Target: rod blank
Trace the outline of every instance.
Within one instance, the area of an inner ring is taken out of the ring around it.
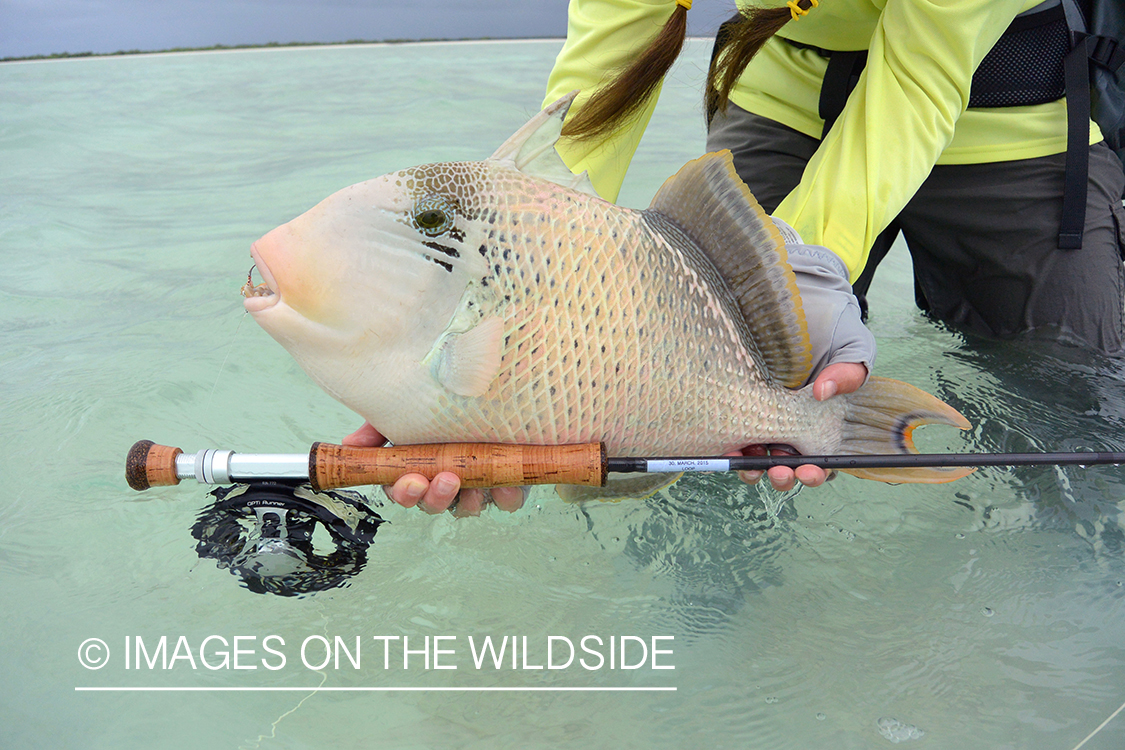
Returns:
[[[766,470],[775,466],[795,467],[812,464],[824,469],[922,468],[935,467],[974,467],[1042,465],[1117,465],[1125,463],[1125,452],[1098,452],[1052,453],[1039,453],[907,454],[878,454],[851,456],[810,456],[800,455],[744,456],[716,458],[609,458],[608,470],[612,472],[724,471]]]

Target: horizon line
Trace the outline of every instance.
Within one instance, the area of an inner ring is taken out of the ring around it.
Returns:
[[[528,43],[565,41],[565,36],[551,37],[507,37],[493,38],[487,37],[469,38],[429,39],[351,40],[340,42],[271,42],[255,44],[215,45],[199,47],[177,47],[153,50],[120,50],[113,52],[98,52],[86,51],[73,53],[67,52],[5,57],[0,57],[0,64],[22,62],[45,62],[69,60],[176,55],[267,50],[294,50],[316,48],[370,47],[507,43]],[[685,40],[710,40],[710,36],[686,36]]]
[[[92,58],[147,56],[152,55],[168,55],[213,52],[226,52],[273,49],[300,49],[316,47],[328,47],[403,46],[429,44],[451,44],[517,42],[533,42],[565,40],[565,36],[555,37],[499,37],[437,38],[370,40],[353,40],[326,42],[304,41],[255,43],[251,44],[218,44],[195,47],[175,47],[151,50],[141,49],[119,50],[112,52],[95,52],[89,51],[48,53],[0,58],[0,63],[61,60]]]
[[[514,687],[507,686],[423,687],[285,687],[281,686],[269,687],[178,687],[114,686],[99,687],[87,686],[77,686],[73,689],[77,692],[313,692],[322,691],[345,692],[420,692],[429,691],[452,692],[647,692],[674,692],[679,689],[673,686],[653,687]]]

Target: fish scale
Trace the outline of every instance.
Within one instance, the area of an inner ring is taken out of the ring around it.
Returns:
[[[809,337],[796,281],[778,231],[735,174],[729,152],[710,154],[688,164],[665,183],[645,212],[622,208],[597,197],[587,178],[571,174],[554,149],[570,97],[539,113],[485,161],[421,165],[346,188],[256,242],[251,251],[265,284],[249,288],[244,305],[318,384],[398,444],[471,441],[540,444],[604,441],[612,456],[713,455],[756,443],[787,443],[808,454],[912,452],[911,431],[920,424],[969,425],[953,408],[912,386],[875,376],[856,392],[818,403],[804,384],[811,364]],[[948,481],[964,474],[964,469],[852,470],[858,476],[889,481]]]
[[[605,441],[613,455],[643,455],[659,447],[693,456],[727,451],[751,442],[772,442],[802,409],[798,400],[781,401],[745,384],[767,382],[731,321],[731,305],[718,298],[715,275],[698,271],[700,261],[650,228],[642,215],[582,194],[554,202],[540,197],[550,189],[542,181],[501,173],[483,175],[479,194],[498,197],[496,204],[481,210],[492,219],[487,257],[494,272],[486,289],[503,299],[498,308],[505,317],[505,346],[498,378],[480,398],[448,396],[436,405],[432,434],[409,442],[437,439],[488,439],[520,443]],[[541,216],[557,217],[534,236],[518,233],[523,206],[538,201]],[[673,315],[664,301],[676,300],[683,314]],[[461,165],[449,165],[450,175],[464,171]],[[541,283],[546,277],[562,281],[553,285]],[[550,317],[536,312],[544,309],[555,311]]]

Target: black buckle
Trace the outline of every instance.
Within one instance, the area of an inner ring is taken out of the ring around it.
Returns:
[[[1116,72],[1125,62],[1125,50],[1115,39],[1108,37],[1094,37],[1097,41],[1089,56],[1092,61],[1112,72]]]

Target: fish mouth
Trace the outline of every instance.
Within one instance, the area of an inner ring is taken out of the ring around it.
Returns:
[[[261,312],[277,304],[280,299],[276,283],[268,267],[262,260],[255,243],[251,248],[250,253],[254,261],[247,278],[247,281],[240,290],[244,300],[244,308],[251,313]],[[252,276],[255,266],[263,278],[263,283],[253,285]]]

